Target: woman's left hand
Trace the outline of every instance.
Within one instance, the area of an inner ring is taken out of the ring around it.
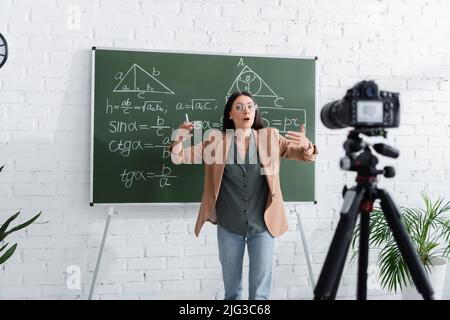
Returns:
[[[306,137],[305,132],[305,127],[303,123],[302,125],[301,123],[299,132],[292,131],[288,131],[286,135],[285,136],[288,141],[287,145],[290,146],[295,147],[299,147],[306,150],[310,147],[310,140]]]

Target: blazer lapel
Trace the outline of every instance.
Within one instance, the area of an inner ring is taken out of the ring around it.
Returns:
[[[223,134],[223,138],[220,142],[219,140],[216,148],[221,150],[221,152],[216,152],[215,163],[211,166],[213,166],[213,170],[214,188],[215,199],[217,199],[220,188],[224,170],[226,161],[227,161],[230,147],[233,140],[233,133],[227,130],[226,134]]]

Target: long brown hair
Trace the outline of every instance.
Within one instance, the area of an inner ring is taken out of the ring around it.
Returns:
[[[255,104],[257,104],[251,94],[245,91],[238,91],[231,94],[228,98],[224,108],[223,119],[223,126],[222,130],[224,133],[228,129],[235,129],[235,126],[233,120],[229,118],[229,113],[231,112],[232,104],[239,96],[244,95],[252,99]],[[253,121],[252,128],[257,130],[265,127],[264,123],[261,117],[261,115],[258,109],[256,109],[255,112],[254,123]]]

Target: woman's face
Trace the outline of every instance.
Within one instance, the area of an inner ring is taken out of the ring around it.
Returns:
[[[236,129],[247,129],[252,127],[255,118],[255,114],[257,107],[253,100],[249,97],[244,95],[240,95],[242,96],[237,97],[233,103],[230,111],[229,116],[233,121]]]

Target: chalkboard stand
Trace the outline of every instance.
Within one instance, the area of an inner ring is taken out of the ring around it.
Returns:
[[[303,227],[301,218],[300,214],[301,213],[297,211],[297,207],[294,208],[296,209],[290,209],[291,213],[295,213],[297,217],[299,228],[300,233],[304,250],[307,263],[311,282],[313,290],[315,288],[315,284],[314,277],[311,264],[309,253]]]
[[[88,300],[92,300],[93,293],[97,276],[101,260],[104,247],[106,241],[106,237],[108,232],[110,221],[113,213],[117,214],[117,212],[114,212],[114,207],[110,206],[107,213],[107,218],[101,244],[99,251],[96,265],[93,278],[91,285],[89,296]]]

